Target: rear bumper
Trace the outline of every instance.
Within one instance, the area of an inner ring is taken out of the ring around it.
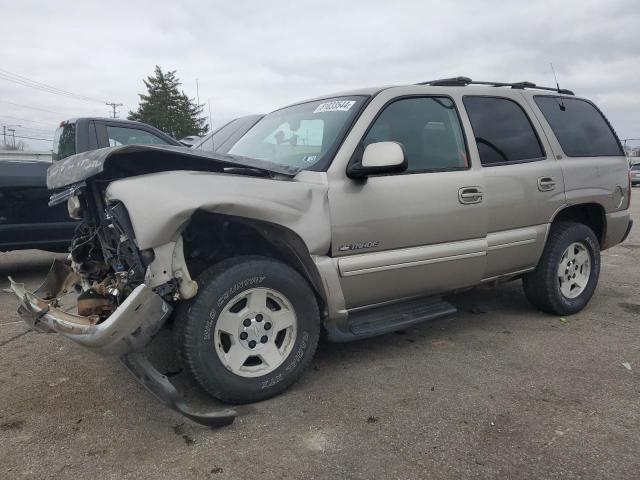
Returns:
[[[629,232],[633,222],[630,218],[630,212],[629,209],[623,210],[606,214],[606,232],[602,247],[603,250],[614,246],[625,240]]]
[[[620,243],[623,243],[627,238],[633,226],[633,220],[630,220],[626,231]]]
[[[20,301],[18,312],[27,324],[36,331],[45,332],[56,332],[102,355],[122,356],[128,353],[138,351],[145,347],[166,321],[171,312],[171,307],[146,284],[139,285],[107,319],[97,324],[97,317],[85,317],[69,313],[58,307],[58,297],[67,293],[77,280],[74,274],[66,264],[55,261],[43,285],[33,293],[26,290],[23,284],[17,283],[10,278],[10,287]]]

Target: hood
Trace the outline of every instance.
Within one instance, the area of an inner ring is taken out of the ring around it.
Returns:
[[[251,158],[166,145],[123,145],[84,152],[69,157],[50,166],[47,173],[47,187],[52,190],[75,184],[97,175],[109,179],[121,178],[165,171],[186,170],[224,172],[225,168],[246,167],[292,177],[301,171],[300,167],[287,166]]]

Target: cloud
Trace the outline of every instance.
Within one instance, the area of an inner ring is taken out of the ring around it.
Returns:
[[[549,86],[554,82],[549,63],[553,61],[561,86],[593,99],[606,113],[621,137],[640,137],[639,95],[636,81],[640,68],[640,11],[635,0],[596,2],[574,0],[525,2],[485,1],[335,1],[259,2],[244,0],[229,2],[110,1],[102,2],[61,0],[51,3],[0,0],[5,41],[0,68],[86,96],[124,103],[122,117],[130,107],[135,110],[143,79],[152,72],[155,65],[177,70],[187,94],[196,97],[195,80],[199,80],[201,102],[211,101],[215,125],[241,114],[265,112],[305,98],[358,87],[407,83],[458,75],[487,80],[515,81],[526,80]],[[61,119],[83,115],[108,115],[106,105],[72,100],[0,81],[0,122],[9,122],[8,115],[40,122],[23,125],[51,131]],[[51,113],[9,105],[2,100],[57,112]]]

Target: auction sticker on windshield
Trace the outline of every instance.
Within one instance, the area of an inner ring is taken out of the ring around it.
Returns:
[[[356,102],[351,100],[341,100],[337,101],[326,102],[321,104],[317,106],[313,113],[320,113],[336,111],[349,111]]]

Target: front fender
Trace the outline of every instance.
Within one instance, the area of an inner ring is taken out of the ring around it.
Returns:
[[[287,179],[279,180],[268,178],[193,171],[170,171],[127,178],[111,182],[106,191],[106,201],[122,201],[127,208],[140,250],[154,248],[175,240],[177,234],[187,223],[195,211],[199,210],[260,220],[284,226],[297,234],[305,242],[310,254],[326,254],[330,244],[330,224],[326,178],[325,174],[316,172],[303,172],[292,180]]]

